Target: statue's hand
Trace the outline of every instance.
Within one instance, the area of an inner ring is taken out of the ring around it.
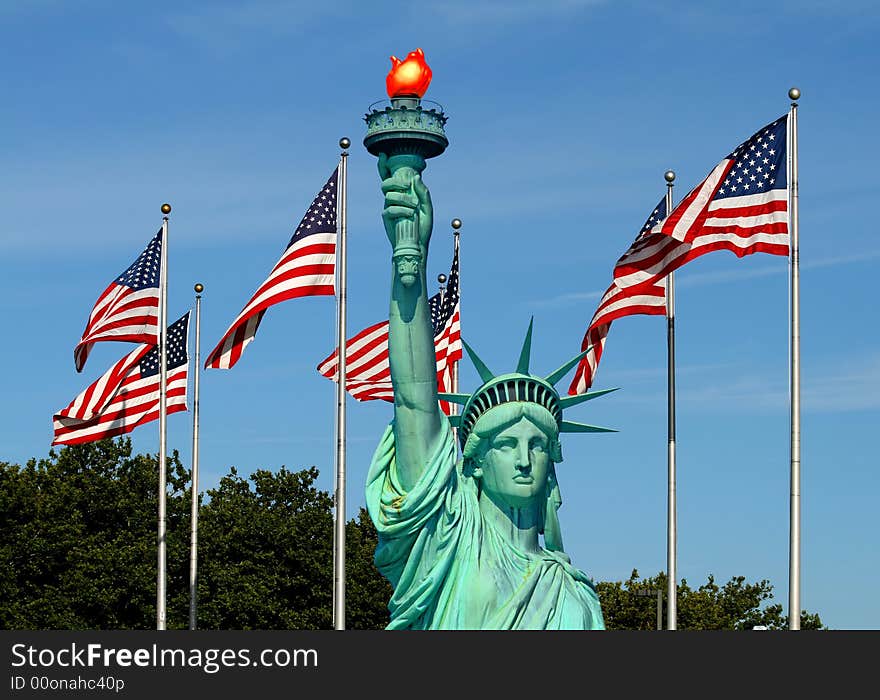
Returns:
[[[396,247],[401,237],[416,239],[421,250],[425,253],[430,239],[433,223],[433,208],[429,190],[424,184],[418,171],[406,165],[396,168],[393,173],[388,166],[388,160],[384,154],[380,154],[378,163],[380,175],[382,179],[381,189],[385,195],[385,204],[382,215],[386,233],[393,247]],[[412,226],[418,226],[415,231]]]
[[[401,176],[400,170],[395,175],[383,180],[381,186],[385,199],[382,215],[386,233],[393,247],[397,246],[399,237],[402,232],[398,232],[398,225],[407,228],[413,225],[418,212],[418,199],[413,191],[412,180]]]

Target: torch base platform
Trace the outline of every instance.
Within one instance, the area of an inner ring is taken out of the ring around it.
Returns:
[[[364,117],[367,124],[367,132],[363,142],[368,151],[376,157],[381,153],[388,155],[407,154],[419,155],[426,159],[438,156],[445,151],[449,143],[443,127],[448,119],[442,110],[423,108],[417,98],[396,98],[383,110],[374,109]]]

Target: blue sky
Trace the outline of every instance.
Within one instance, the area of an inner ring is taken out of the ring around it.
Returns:
[[[876,508],[880,479],[874,443],[880,405],[880,336],[872,271],[880,255],[870,211],[880,192],[875,174],[879,10],[870,2],[670,3],[592,1],[387,3],[213,2],[123,4],[100,0],[39,0],[0,5],[0,59],[6,67],[0,128],[3,156],[0,193],[6,224],[0,242],[0,304],[12,332],[3,347],[2,459],[19,462],[48,453],[52,415],[131,346],[99,343],[81,376],[73,370],[72,351],[98,293],[135,258],[161,224],[160,203],[171,202],[169,315],[175,319],[193,303],[192,283],[203,282],[203,354],[210,350],[274,263],[315,193],[336,165],[341,135],[353,139],[349,168],[350,334],[386,316],[390,253],[380,220],[381,196],[375,161],[362,146],[366,108],[383,97],[389,57],[423,47],[435,77],[426,97],[445,105],[450,148],[424,172],[437,213],[429,273],[448,271],[452,245],[449,220],[462,218],[462,333],[493,369],[512,370],[530,315],[535,317],[532,370],[548,372],[575,353],[618,256],[626,249],[664,189],[663,171],[676,170],[676,202],[737,144],[788,110],[787,88],[799,86],[802,322],[802,605],[834,628],[880,628]],[[692,585],[736,575],[769,580],[787,610],[789,518],[788,271],[786,259],[758,254],[740,260],[722,251],[695,260],[677,272],[678,571]],[[633,568],[651,576],[666,567],[666,338],[661,317],[629,317],[613,324],[595,386],[622,390],[569,411],[567,418],[617,427],[616,435],[566,436],[559,478],[565,503],[559,515],[571,560],[599,580],[624,580]],[[327,297],[290,301],[268,311],[256,339],[234,370],[206,372],[202,382],[202,485],[210,488],[233,465],[240,471],[318,466],[324,489],[332,486],[334,388],[314,370],[334,344],[334,301]],[[348,515],[363,503],[363,486],[372,451],[392,412],[388,403],[349,403]],[[191,414],[169,417],[169,443],[190,459]],[[136,450],[157,450],[156,424],[133,433]],[[476,387],[476,372],[463,363],[462,390]]]

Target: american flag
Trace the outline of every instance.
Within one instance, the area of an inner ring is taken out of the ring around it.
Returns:
[[[666,310],[666,292],[665,278],[644,283],[622,290],[612,282],[601,299],[582,341],[581,350],[593,347],[580,361],[568,391],[572,395],[584,393],[592,386],[612,321],[624,316],[640,314],[655,315],[664,315]],[[664,196],[649,216],[626,255],[642,248],[650,238],[652,228],[666,217],[667,210],[666,197]]]
[[[269,307],[286,300],[306,296],[335,295],[335,267],[337,224],[337,193],[338,167],[314,199],[290,240],[284,253],[267,278],[248,302],[205,361],[205,368],[229,369],[237,363],[244,349],[254,338],[263,316]]]
[[[388,354],[388,322],[384,321],[366,328],[346,342],[346,389],[357,401],[382,400],[393,402],[394,398]],[[459,261],[456,249],[445,291],[434,295],[429,300],[430,313],[435,343],[438,388],[439,392],[452,392],[452,372],[454,363],[462,358],[460,326]],[[320,374],[334,381],[338,381],[338,353],[335,351],[316,368]],[[440,401],[441,409],[448,415],[450,411],[449,403]]]
[[[159,415],[159,355],[157,343],[141,345],[117,362],[96,381],[80,394],[66,408],[53,415],[54,438],[52,444],[76,444],[94,441],[131,432],[134,428],[157,419]],[[189,311],[168,328],[167,390],[166,409],[167,414],[186,410],[188,357],[187,346]]]
[[[443,393],[450,393],[454,391],[453,380],[454,365],[462,358],[462,348],[460,326],[460,307],[459,262],[458,249],[456,247],[445,291],[433,296],[429,301],[435,344],[438,392]],[[452,405],[445,401],[439,401],[441,409],[447,416],[451,413]]]
[[[160,230],[130,267],[110,284],[99,297],[92,310],[81,339],[74,350],[76,372],[81,372],[95,341],[121,341],[145,343],[156,343],[158,334],[158,316],[162,231]]]
[[[739,257],[759,252],[781,255],[789,255],[788,192],[786,161],[786,114],[756,133],[720,162],[705,179],[676,206],[667,218],[653,227],[640,246],[627,252],[618,262],[614,272],[614,284],[623,289],[662,278],[685,263],[713,250],[729,250]]]

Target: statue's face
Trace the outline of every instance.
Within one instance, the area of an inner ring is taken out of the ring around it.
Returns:
[[[478,463],[483,493],[501,505],[518,508],[522,508],[534,504],[536,499],[543,499],[550,467],[549,440],[546,434],[525,417],[521,417],[519,421],[493,435],[488,441],[488,446],[485,453]]]

